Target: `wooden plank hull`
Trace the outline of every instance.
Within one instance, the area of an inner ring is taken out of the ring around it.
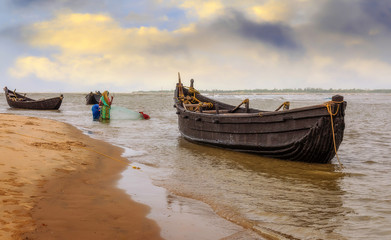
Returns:
[[[25,97],[25,96],[15,92],[9,91],[6,87],[4,88],[7,102],[10,107],[15,108],[25,109],[38,110],[55,110],[59,109],[62,103],[63,97],[62,95],[59,97],[52,98],[40,100],[36,100],[29,98]]]
[[[100,93],[96,93],[90,92],[90,93],[86,95],[86,104],[89,105],[98,104],[100,99],[101,95]]]
[[[325,105],[318,105],[276,112],[268,112],[252,109],[246,110],[242,108],[237,113],[231,113],[211,114],[186,110],[183,106],[182,102],[178,100],[178,90],[175,93],[175,106],[177,110],[179,130],[183,137],[189,141],[212,145],[239,151],[251,152],[259,154],[263,156],[296,161],[319,163],[329,163],[336,153],[334,149],[334,138],[335,140],[335,148],[338,149],[343,139],[343,134],[345,126],[344,121],[344,114],[346,106],[346,102],[342,101],[329,103],[331,112],[336,114],[332,119]],[[220,109],[233,109],[234,107],[205,97],[200,94],[196,94],[197,99],[219,105]],[[186,95],[187,89],[183,89]]]

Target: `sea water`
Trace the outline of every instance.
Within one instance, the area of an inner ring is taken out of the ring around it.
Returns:
[[[344,138],[338,153],[344,167],[341,171],[335,158],[331,164],[313,164],[293,162],[261,157],[257,155],[242,153],[191,143],[183,139],[178,131],[176,111],[173,107],[173,93],[144,93],[115,94],[113,106],[117,106],[124,110],[129,109],[136,113],[141,111],[151,116],[151,120],[137,120],[127,119],[126,114],[103,124],[92,120],[91,105],[85,105],[85,94],[80,93],[64,94],[63,104],[58,111],[38,111],[11,109],[7,105],[4,95],[0,96],[0,112],[48,118],[69,123],[79,128],[86,134],[124,148],[124,156],[130,160],[132,164],[142,169],[137,173],[131,168],[125,171],[119,185],[129,193],[133,199],[151,205],[154,198],[165,194],[164,203],[157,211],[151,210],[151,218],[168,220],[170,216],[164,209],[179,207],[182,213],[203,212],[203,209],[194,210],[188,208],[182,201],[202,202],[199,208],[210,208],[221,217],[260,235],[267,233],[282,239],[391,239],[391,126],[388,122],[391,115],[391,94],[344,94],[347,105],[345,121],[346,125]],[[322,103],[330,100],[331,94],[253,94],[249,95],[233,94],[217,94],[209,93],[210,97],[236,105],[246,98],[250,98],[250,107],[266,110],[274,110],[283,102],[290,101],[292,108]],[[141,181],[158,194],[154,196],[144,196],[149,190],[137,189],[128,181]],[[31,98],[55,97],[59,94],[30,93]],[[181,235],[171,235],[162,228],[164,237],[181,239]],[[221,224],[216,219],[205,225]],[[197,239],[196,234],[185,239]],[[222,236],[216,236],[209,239],[217,239]]]

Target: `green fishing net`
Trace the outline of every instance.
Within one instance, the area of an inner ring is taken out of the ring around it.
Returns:
[[[139,112],[128,109],[124,107],[118,106],[112,106],[111,108],[110,115],[110,119],[117,120],[139,120],[143,119],[142,115]]]

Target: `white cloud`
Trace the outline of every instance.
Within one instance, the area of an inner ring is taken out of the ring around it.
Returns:
[[[219,14],[219,12],[223,10],[223,3],[219,0],[186,0],[188,1],[184,1],[181,5],[184,9],[187,9],[190,14],[198,17],[202,19],[207,18],[214,17]]]
[[[386,41],[371,42],[366,38],[334,31],[329,32],[318,26],[325,26],[318,22],[304,21],[297,23],[300,2],[309,8],[314,8],[315,4],[310,1],[295,0],[295,7],[281,11],[275,10],[274,18],[255,20],[249,11],[257,6],[269,7],[282,1],[256,1],[246,0],[241,3],[237,1],[203,1],[197,5],[195,1],[185,1],[174,0],[160,3],[168,5],[175,3],[187,12],[196,14],[199,19],[190,24],[184,24],[172,30],[164,30],[155,26],[126,27],[108,14],[83,14],[68,12],[63,12],[49,20],[32,24],[29,29],[29,43],[37,54],[18,57],[9,72],[13,78],[26,78],[33,76],[48,82],[57,81],[75,86],[82,84],[86,86],[109,83],[120,87],[125,91],[152,89],[172,89],[175,85],[177,71],[181,73],[185,79],[196,78],[197,87],[203,89],[296,88],[312,87],[331,88],[345,88],[364,87],[365,83],[384,88],[391,87],[384,77],[390,74],[390,66],[387,55]],[[371,38],[385,37],[384,33],[373,32]]]

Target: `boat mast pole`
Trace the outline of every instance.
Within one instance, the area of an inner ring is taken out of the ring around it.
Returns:
[[[178,97],[183,100],[184,96],[183,90],[183,86],[181,82],[181,79],[179,71],[178,73],[178,85],[177,83],[178,91]]]

